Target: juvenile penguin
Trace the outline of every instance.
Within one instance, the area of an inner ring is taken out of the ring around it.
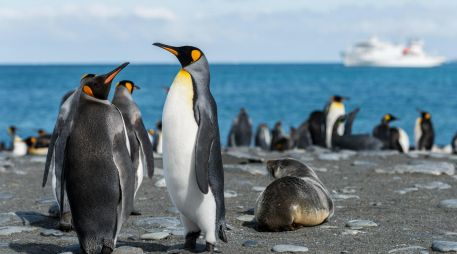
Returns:
[[[270,150],[271,142],[271,134],[267,124],[263,123],[259,125],[256,131],[255,140],[255,146],[260,148],[264,150]]]
[[[396,150],[402,153],[407,153],[409,150],[409,138],[406,132],[402,129],[398,127],[391,127],[389,124],[393,121],[398,120],[398,118],[389,113],[384,115],[380,123],[373,130],[373,136],[383,142],[383,146],[382,149],[389,149]]]
[[[334,205],[329,193],[326,188],[312,169],[306,165],[294,159],[286,158],[288,159],[271,160],[267,162],[267,169],[271,176],[275,178],[260,195],[256,201],[255,210],[255,220],[260,231],[284,231],[293,230],[305,226],[313,226],[321,224],[329,218],[333,216],[334,210]]]
[[[122,80],[116,86],[116,90],[112,102],[121,112],[126,127],[130,145],[131,158],[134,171],[135,171],[135,191],[134,196],[135,198],[143,179],[143,172],[146,171],[149,177],[153,177],[154,166],[153,147],[149,139],[148,133],[144,125],[139,107],[137,105],[132,98],[133,91],[140,88],[131,81],[127,80]],[[133,209],[133,215],[140,215],[139,211]]]
[[[431,114],[427,112],[423,111],[420,112],[421,116],[417,118],[415,128],[415,149],[418,150],[425,150],[429,151],[432,149],[434,142],[435,135],[433,125],[431,119]]]
[[[209,252],[213,253],[217,235],[222,241],[227,242],[226,233],[224,194],[224,175],[222,161],[220,139],[217,114],[217,105],[210,91],[210,79],[209,66],[205,56],[201,50],[192,46],[174,47],[155,42],[155,45],[168,51],[177,57],[182,67],[171,86],[166,99],[163,112],[163,161],[165,178],[168,191],[173,202],[180,213],[185,235],[185,241],[184,248],[190,250],[195,249],[197,239],[202,232],[205,236],[206,247]]]
[[[229,132],[228,141],[227,143],[228,147],[250,146],[252,137],[252,123],[245,109],[241,108],[239,113],[237,117],[233,121],[231,128]]]
[[[334,128],[333,127],[337,119],[341,116],[345,115],[345,107],[343,102],[348,99],[348,98],[337,95],[331,97],[330,101],[327,105],[325,109],[325,122],[326,130],[325,134],[326,140],[326,147],[328,148],[332,148],[332,133]],[[344,125],[340,125],[338,129],[338,134],[343,135],[344,133]]]
[[[272,151],[281,151],[281,152],[286,150],[289,149],[290,144],[290,140],[289,139],[283,132],[282,128],[282,124],[279,120],[275,125],[272,131],[271,148]]]
[[[57,139],[65,137],[64,147],[61,142],[55,141],[53,158],[64,160],[52,162],[62,165],[60,197],[60,201],[64,200],[66,190],[73,220],[73,225],[78,237],[81,249],[85,253],[111,253],[115,247],[118,234],[123,223],[131,212],[134,190],[134,174],[129,152],[130,147],[122,115],[118,109],[107,100],[112,80],[128,63],[125,63],[107,74],[99,75],[90,74],[83,77],[81,81],[81,85],[69,99],[76,103],[69,109],[72,113],[71,124],[66,133],[62,133]],[[63,156],[58,155],[56,151],[63,151]],[[60,203],[61,214],[64,208]]]
[[[12,145],[10,150],[11,150],[13,156],[18,157],[19,157],[23,156],[27,154],[27,145],[25,141],[17,135],[17,128],[14,126],[10,126],[8,129],[8,133],[12,139]]]

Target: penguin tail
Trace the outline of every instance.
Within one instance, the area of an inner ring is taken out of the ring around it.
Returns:
[[[226,243],[228,242],[227,235],[226,237],[226,233],[225,231],[227,230],[225,221],[222,221],[222,224],[221,222],[218,228],[218,235],[219,239]]]

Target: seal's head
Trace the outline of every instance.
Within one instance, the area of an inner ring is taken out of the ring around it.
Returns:
[[[306,165],[299,161],[291,158],[286,158],[282,159],[272,160],[267,161],[267,169],[271,176],[275,178],[280,178],[285,176],[306,177],[310,177],[317,178],[317,177],[313,170]]]

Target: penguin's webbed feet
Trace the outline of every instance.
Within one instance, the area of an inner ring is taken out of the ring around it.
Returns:
[[[58,226],[59,230],[67,232],[72,230],[72,219],[71,212],[66,212],[65,214],[64,212],[59,221],[59,222]]]
[[[207,242],[206,243],[206,249],[207,253],[213,254],[214,253],[220,253],[215,247],[215,245],[211,243]]]
[[[191,251],[195,250],[196,246],[196,243],[197,239],[200,235],[200,231],[196,232],[190,232],[186,235],[185,239],[184,248],[185,250],[189,250]]]

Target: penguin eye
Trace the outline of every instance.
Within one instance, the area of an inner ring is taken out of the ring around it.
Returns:
[[[200,50],[195,49],[191,51],[191,53],[192,61],[194,62],[200,59],[201,55],[202,55]]]

